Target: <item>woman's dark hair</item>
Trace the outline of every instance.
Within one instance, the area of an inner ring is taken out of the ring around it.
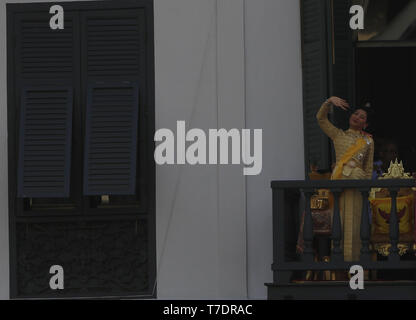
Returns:
[[[366,121],[368,124],[372,122],[371,121],[374,115],[374,110],[372,107],[370,102],[366,102],[365,104],[351,108],[350,116],[355,112],[358,110],[362,110],[366,112],[367,116],[367,121]]]

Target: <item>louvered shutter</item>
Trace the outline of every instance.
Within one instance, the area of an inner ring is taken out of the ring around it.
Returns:
[[[302,58],[303,80],[304,129],[305,145],[306,169],[309,173],[309,165],[314,164],[318,165],[318,169],[330,169],[329,156],[329,138],[322,132],[317,123],[316,114],[322,104],[328,97],[328,58],[326,14],[327,10],[326,1],[322,0],[302,0],[302,44],[303,54]]]
[[[341,97],[346,100],[351,104],[354,104],[354,76],[353,41],[352,31],[349,25],[350,16],[349,11],[352,4],[350,0],[344,0],[342,1],[333,1],[332,7],[333,13],[333,23],[332,27],[333,37],[333,41],[334,59],[330,65],[332,69],[331,75],[331,82],[330,91],[332,95]],[[339,127],[345,130],[349,127],[348,120],[348,115],[345,111],[335,108],[334,117],[334,123]]]
[[[91,80],[110,81],[115,78],[122,81],[129,80],[136,81],[145,70],[141,70],[146,66],[141,65],[145,56],[144,43],[144,25],[146,18],[143,9],[134,9],[130,10],[120,10],[82,13],[82,18],[84,27],[83,42],[83,50],[86,57],[86,62],[85,70],[87,78]]]
[[[44,12],[24,13],[18,14],[15,21],[16,53],[16,75],[19,80],[27,85],[36,85],[40,80],[44,83],[56,84],[56,82],[60,82],[73,83],[77,68],[75,58],[79,53],[79,47],[77,43],[77,19],[73,12],[65,12],[64,30],[52,30],[49,25],[49,20],[51,17],[46,7]]]
[[[71,162],[73,104],[76,100],[75,96],[74,81],[79,75],[77,70],[76,56],[79,52],[76,27],[77,19],[73,12],[65,12],[64,30],[52,30],[49,25],[49,20],[51,16],[47,7],[42,11],[16,13],[14,21],[15,57],[16,96],[15,105],[20,106],[16,123],[19,135],[18,142],[17,193],[19,197],[46,198],[69,197]]]
[[[137,150],[138,112],[138,85],[134,83],[120,83],[116,84],[96,84],[89,87],[88,94],[85,146],[84,179],[84,194],[89,195],[129,195],[135,193]]]
[[[88,102],[86,114],[86,126],[84,172],[84,195],[134,195],[136,191],[138,140],[138,125],[140,109],[140,98],[138,85],[144,74],[144,33],[145,14],[143,9],[133,9],[131,10],[119,10],[103,12],[87,12],[82,14],[82,19],[85,30],[82,47],[85,53],[85,66],[84,70],[87,81],[91,84],[88,89]]]
[[[73,103],[72,88],[44,86],[44,87],[24,88],[22,95],[22,100],[19,131],[18,189],[18,197],[68,197],[69,193],[71,157],[72,110]]]

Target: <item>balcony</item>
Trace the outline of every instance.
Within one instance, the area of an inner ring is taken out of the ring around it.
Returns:
[[[268,299],[416,299],[416,263],[414,246],[410,246],[405,258],[399,250],[401,237],[399,230],[399,220],[397,206],[397,199],[399,191],[403,188],[411,188],[415,186],[415,179],[388,179],[375,181],[369,180],[340,180],[332,181],[328,180],[312,181],[273,181],[271,185],[273,194],[273,283],[267,283]],[[360,225],[361,249],[359,261],[344,261],[344,255],[341,243],[343,235],[341,223],[339,199],[344,189],[355,189],[362,193],[362,209]],[[310,202],[311,197],[320,189],[329,189],[333,196],[334,201],[331,232],[327,239],[330,253],[329,258],[326,262],[316,258],[316,248],[314,244],[314,233]],[[377,255],[373,245],[371,224],[369,212],[369,193],[372,188],[381,188],[388,191],[391,201],[391,206],[387,237],[390,247],[385,258],[381,258]],[[352,265],[360,265],[371,277],[366,277],[363,290],[351,290],[348,280],[307,280],[306,273],[318,274],[340,272],[347,273]],[[297,253],[296,248],[302,214],[304,214],[303,236],[304,248],[303,253]],[[388,272],[397,277],[388,279],[373,275]],[[399,279],[405,272],[410,275],[405,279]]]

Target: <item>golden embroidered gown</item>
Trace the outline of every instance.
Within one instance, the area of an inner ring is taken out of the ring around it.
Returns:
[[[328,102],[324,102],[317,114],[318,124],[328,137],[333,141],[336,157],[336,165],[332,173],[331,179],[371,179],[373,167],[374,143],[371,137],[358,131],[351,129],[344,131],[334,126],[328,119],[328,113],[332,105]],[[344,252],[344,257],[345,261],[358,261],[361,247],[360,231],[362,204],[362,197],[360,192],[354,189],[347,189],[342,194],[340,198],[340,208],[341,222],[343,230],[343,240],[342,244]],[[359,141],[365,141],[360,146]]]

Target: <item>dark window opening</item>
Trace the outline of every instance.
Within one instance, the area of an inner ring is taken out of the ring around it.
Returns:
[[[399,47],[395,48],[357,48],[357,61],[356,65],[357,73],[357,98],[359,101],[369,99],[375,112],[373,122],[370,126],[376,140],[381,140],[389,139],[397,141],[399,149],[399,160],[403,160],[404,167],[407,172],[416,172],[416,142],[413,136],[412,131],[415,125],[416,107],[416,102],[414,99],[414,93],[416,90],[416,48],[410,47]],[[375,155],[377,158],[377,151]]]

